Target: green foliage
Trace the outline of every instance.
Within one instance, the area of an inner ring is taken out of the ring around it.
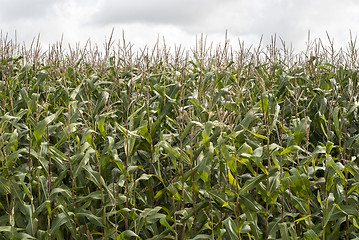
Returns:
[[[64,56],[54,49],[40,60],[25,54],[21,57],[2,55],[0,66],[0,239],[304,239],[354,239],[359,237],[359,186],[358,80],[354,61],[349,65],[342,52],[332,56],[321,54],[317,56],[298,55],[298,62],[273,50],[231,54],[227,47],[220,48],[212,55],[202,51],[195,52],[188,58],[178,52],[174,58],[164,49],[141,55],[137,59],[126,44],[114,56],[102,58],[86,50]],[[13,45],[0,45],[0,52],[16,52],[2,49]]]

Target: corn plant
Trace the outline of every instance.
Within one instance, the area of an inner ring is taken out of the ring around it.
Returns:
[[[227,38],[224,45],[208,46],[203,36],[198,40],[194,49],[188,50],[178,47],[172,50],[164,44],[137,50],[123,39],[115,46],[112,36],[102,52],[89,42],[83,50],[79,47],[64,49],[60,41],[44,52],[38,40],[27,49],[2,35],[0,46],[0,239],[257,239],[359,239],[359,231],[358,102],[357,50],[353,39],[346,50],[335,50],[332,41],[327,48],[320,40],[309,43],[306,52],[296,54],[283,43],[278,47],[274,37],[270,46],[245,49],[241,42],[235,51]]]

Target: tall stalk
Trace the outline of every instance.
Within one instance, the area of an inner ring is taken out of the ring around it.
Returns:
[[[128,119],[129,115],[130,93],[128,93],[128,98],[126,112],[126,134],[126,159],[125,166],[126,176],[125,180],[126,192],[125,190],[126,200],[125,205],[127,209],[129,206],[129,193],[130,195],[129,188],[129,178],[130,176],[128,175],[129,159],[129,123]],[[128,220],[127,216],[124,216],[125,224],[125,230],[128,230]]]
[[[70,136],[71,130],[71,125],[70,121],[71,115],[71,105],[69,101],[68,106],[68,120],[67,124],[68,130],[67,128],[68,142],[68,159],[70,171],[72,188],[72,197],[73,207],[76,208],[75,197],[75,189],[76,185],[73,172],[73,168],[71,160],[71,134]]]
[[[304,110],[305,127],[306,141],[306,151],[307,155],[306,158],[309,159],[309,145],[310,129],[310,125],[308,128],[307,121],[306,110]],[[308,218],[309,229],[311,229],[311,217],[310,200],[310,193],[309,196],[307,200],[307,204]],[[309,181],[309,168],[307,163],[306,165],[306,169],[308,181]]]
[[[265,234],[266,238],[268,238],[269,230],[268,226],[269,224],[269,215],[270,217],[269,210],[269,199],[270,195],[269,190],[270,185],[269,181],[271,164],[270,153],[270,132],[269,119],[269,115],[267,111],[265,111],[264,107],[263,92],[262,94],[262,105],[263,113],[264,123],[266,127],[266,134],[267,139],[266,143],[267,157],[268,160],[267,165],[267,169],[266,190],[266,202],[265,207],[266,215],[265,230]]]
[[[281,124],[279,138],[280,138],[279,141],[281,147],[283,147],[283,139],[284,119],[284,115],[286,103],[287,102],[283,101],[283,112],[281,120]],[[284,191],[282,191],[281,194],[281,218],[283,224],[284,222]],[[280,156],[280,171],[281,181],[283,178],[283,158],[281,154]]]
[[[150,114],[150,87],[149,76],[148,78],[145,74],[146,85],[147,83],[146,92],[146,99],[147,117],[147,125],[149,133],[149,137],[151,141],[149,144],[150,144],[150,159],[149,174],[152,174],[153,170],[153,166],[154,162],[153,155],[154,151],[153,147],[152,130],[152,126]],[[150,183],[151,203],[151,205],[153,205],[154,195],[153,190],[153,186],[151,182]]]

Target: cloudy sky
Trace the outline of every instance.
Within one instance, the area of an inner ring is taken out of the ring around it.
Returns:
[[[28,45],[39,33],[42,44],[46,46],[60,40],[63,35],[64,42],[84,44],[89,38],[93,42],[102,45],[114,29],[114,39],[121,39],[123,30],[126,40],[132,42],[136,48],[141,48],[147,45],[151,46],[159,39],[165,38],[167,46],[181,45],[187,48],[194,47],[197,37],[204,33],[207,37],[207,42],[223,43],[226,30],[232,47],[238,46],[238,39],[244,41],[245,46],[256,45],[263,34],[264,45],[268,43],[274,34],[282,38],[287,45],[291,44],[297,52],[305,49],[309,30],[312,39],[321,38],[324,43],[328,43],[326,31],[333,40],[336,47],[346,47],[350,37],[350,30],[354,37],[359,34],[359,2],[354,0],[191,0],[28,0],[0,0],[0,27],[3,36],[7,33],[9,38],[13,38],[16,30],[18,41]]]

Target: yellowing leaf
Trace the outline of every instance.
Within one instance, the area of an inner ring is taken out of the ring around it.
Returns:
[[[228,172],[229,182],[232,186],[236,186],[238,189],[242,189],[241,188],[238,183],[237,179],[234,178],[230,170]]]

